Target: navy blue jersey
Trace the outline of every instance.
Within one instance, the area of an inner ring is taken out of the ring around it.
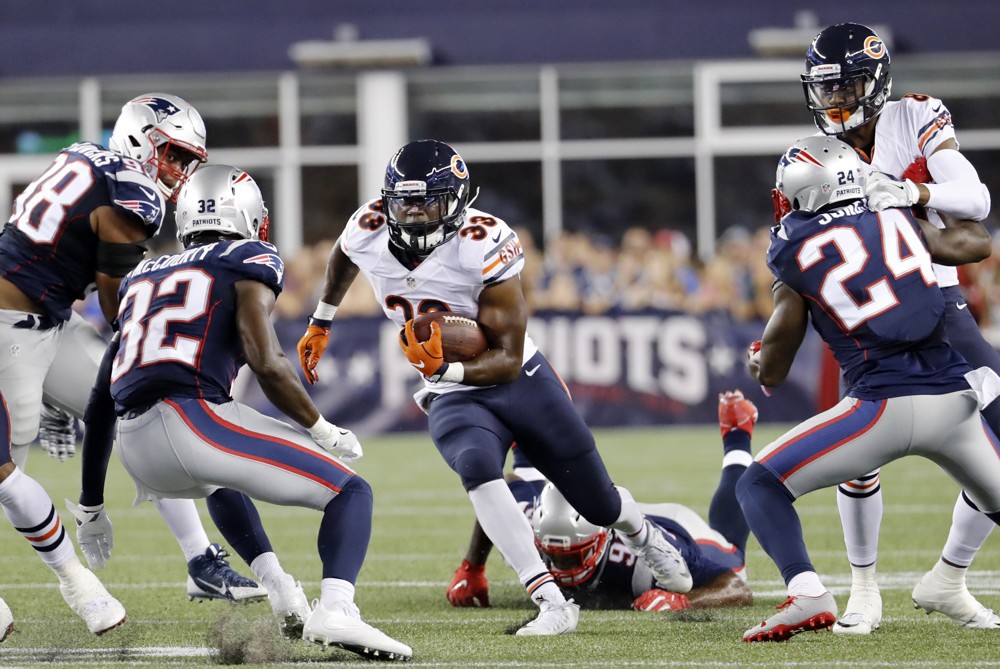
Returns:
[[[218,403],[231,401],[230,390],[237,373],[245,362],[236,325],[236,281],[255,280],[265,284],[277,294],[281,291],[284,267],[275,247],[265,242],[240,240],[218,242],[192,247],[180,253],[142,261],[123,281],[119,293],[121,303],[118,318],[123,339],[112,369],[112,392],[118,412],[146,406],[164,398],[198,398]]]
[[[79,142],[63,150],[44,173],[29,185],[16,200],[12,215],[0,236],[0,274],[43,308],[50,317],[58,321],[68,320],[72,304],[83,297],[95,280],[98,238],[91,227],[90,214],[100,206],[113,206],[133,217],[143,225],[148,236],[155,234],[162,222],[164,206],[161,194],[137,161],[107,150],[93,143]]]
[[[943,317],[944,303],[919,226],[907,210],[890,209],[879,214],[870,211],[859,201],[819,215],[792,212],[773,229],[767,262],[776,277],[805,298],[813,325],[839,362],[849,387],[848,395],[868,401],[907,395],[944,394],[969,388],[962,375],[971,370],[964,360],[946,341]]]
[[[574,587],[560,586],[566,595],[585,608],[617,609],[629,608],[636,597],[656,586],[651,572],[629,549],[616,532],[610,531],[609,540],[592,577]],[[683,556],[692,575],[693,588],[704,587],[725,572],[743,568],[742,551],[729,553],[718,550],[718,546],[709,542],[703,543],[696,541],[686,529],[674,519],[647,514],[646,517]],[[508,484],[512,493],[529,519],[545,481],[514,481]]]

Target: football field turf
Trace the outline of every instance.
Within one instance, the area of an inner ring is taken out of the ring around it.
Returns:
[[[885,508],[880,547],[880,580],[884,602],[883,627],[870,637],[841,637],[828,632],[800,634],[785,644],[742,644],[742,631],[770,614],[784,599],[784,590],[774,566],[751,537],[747,572],[756,597],[753,608],[667,613],[584,610],[576,634],[552,638],[516,637],[506,633],[533,616],[535,610],[509,570],[495,554],[488,565],[492,608],[454,609],[445,601],[444,590],[466,547],[474,514],[465,494],[424,433],[364,439],[365,457],[356,467],[375,489],[375,516],[371,547],[358,583],[357,601],[366,620],[414,648],[414,667],[1000,667],[1000,631],[966,630],[940,615],[929,616],[913,608],[908,593],[920,575],[934,564],[946,536],[957,487],[930,463],[913,457],[886,467],[882,474]],[[98,574],[128,610],[128,624],[100,638],[92,636],[61,599],[54,577],[6,522],[0,538],[0,594],[14,611],[17,631],[0,646],[0,667],[84,667],[245,665],[262,666],[371,664],[345,651],[283,641],[278,635],[267,602],[234,607],[222,602],[190,603],[185,596],[186,571],[179,548],[150,503],[132,508],[133,486],[114,456],[106,495],[116,541],[111,562]],[[679,501],[704,515],[719,475],[721,448],[717,427],[597,431],[599,445],[615,481],[646,502]],[[843,609],[850,577],[833,490],[815,492],[797,503],[813,561]],[[302,581],[309,597],[318,597],[320,566],[315,547],[320,513],[261,504],[264,523],[285,569]],[[80,461],[59,463],[34,448],[27,470],[47,488],[65,520],[64,497],[77,498]],[[989,539],[969,577],[971,591],[989,606],[1000,606],[1000,539]],[[755,433],[755,452],[782,430],[762,423]],[[210,538],[222,540],[199,502]],[[248,567],[233,556],[233,566],[249,576]]]

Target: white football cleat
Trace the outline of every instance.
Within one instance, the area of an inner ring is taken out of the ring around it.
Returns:
[[[60,592],[71,609],[85,621],[90,632],[101,635],[125,623],[126,619],[126,611],[120,602],[110,595],[98,578],[89,570],[82,567],[71,576],[71,583],[60,583]]]
[[[693,580],[685,560],[677,548],[668,542],[660,530],[649,521],[644,520],[648,532],[646,544],[640,547],[636,547],[633,551],[643,561],[653,574],[656,581],[662,589],[677,593],[686,593],[690,591],[693,585]]]
[[[296,582],[292,576],[286,573],[281,577],[276,585],[268,590],[268,597],[274,614],[278,621],[279,629],[284,637],[294,640],[302,638],[305,623],[312,611],[307,598],[299,582]]]
[[[941,578],[932,570],[924,574],[913,589],[911,596],[916,607],[924,610],[928,615],[934,612],[939,612],[951,618],[966,627],[984,629],[1000,629],[1000,616],[980,603],[968,590],[964,581],[952,582]]]
[[[0,642],[3,642],[14,629],[14,620],[11,610],[1,597],[0,600]]]
[[[867,587],[860,586],[852,588],[849,600],[843,614],[833,626],[832,631],[837,634],[868,635],[880,627],[882,616],[882,600],[877,586]]]
[[[571,633],[575,631],[578,625],[580,608],[572,599],[559,603],[551,603],[543,599],[540,605],[540,611],[536,618],[532,620],[516,631],[517,636],[551,636]]]
[[[313,610],[305,624],[302,639],[324,646],[334,645],[370,659],[392,661],[405,661],[412,658],[413,651],[409,646],[393,639],[379,630],[361,620],[357,607],[352,604],[332,609],[326,608],[316,599],[313,603]]]

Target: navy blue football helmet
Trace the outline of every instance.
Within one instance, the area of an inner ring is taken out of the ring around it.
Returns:
[[[464,213],[469,204],[470,186],[468,169],[463,159],[451,146],[437,140],[418,140],[405,145],[393,156],[387,167],[382,197],[388,224],[390,241],[398,247],[422,258],[455,236],[464,221]]]
[[[863,125],[878,116],[889,98],[891,86],[890,57],[886,45],[874,31],[864,25],[853,23],[844,23],[828,27],[816,36],[807,51],[805,62],[806,71],[801,76],[807,104],[813,113],[815,122],[821,131],[829,135],[840,135]]]

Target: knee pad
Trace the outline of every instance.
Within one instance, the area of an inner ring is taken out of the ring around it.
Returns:
[[[503,478],[502,463],[495,455],[483,449],[475,448],[467,448],[458,453],[451,465],[459,476],[465,489],[470,490],[487,482]]]
[[[794,502],[795,498],[785,486],[769,469],[754,461],[744,472],[736,483],[735,492],[738,501],[742,507],[753,486],[764,486],[779,490]]]
[[[347,493],[362,495],[367,497],[373,500],[373,492],[371,486],[366,480],[359,476],[355,475],[349,479],[347,483],[341,488],[340,495]]]

